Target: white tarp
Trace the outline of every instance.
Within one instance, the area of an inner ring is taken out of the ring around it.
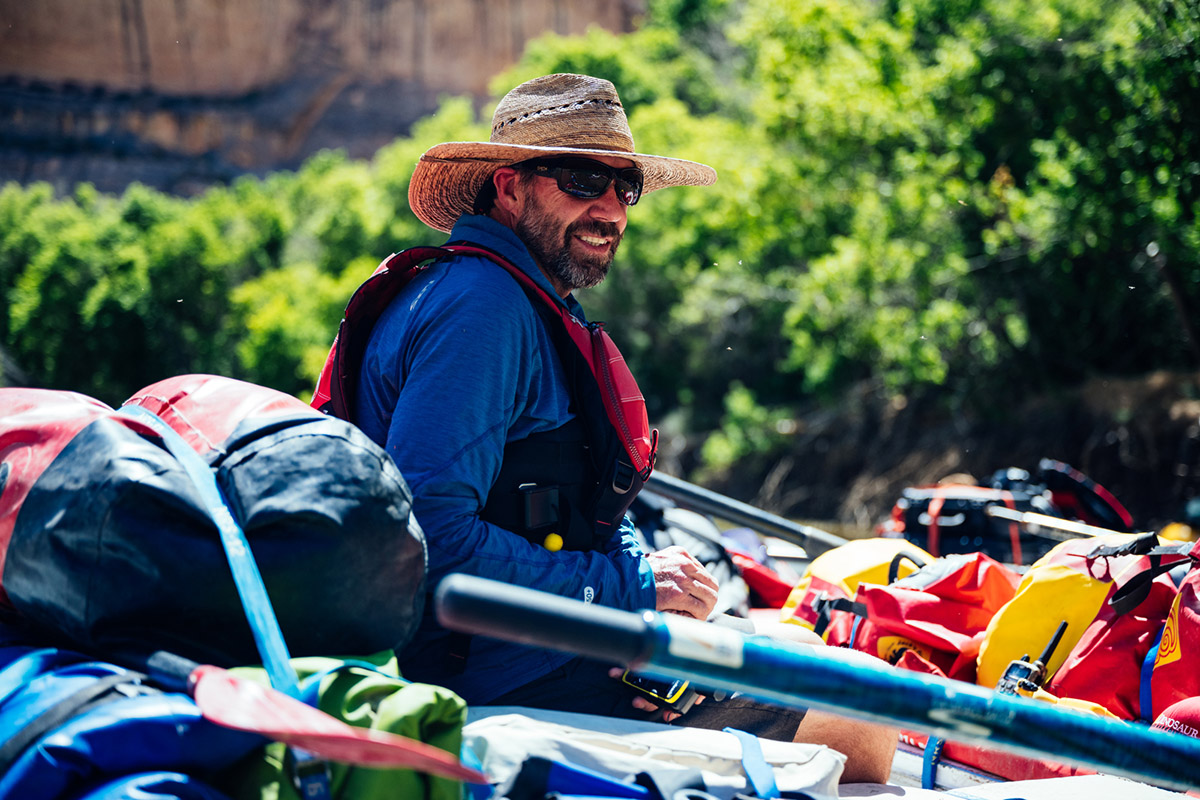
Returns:
[[[695,729],[641,721],[513,707],[471,707],[464,731],[464,747],[472,750],[493,782],[502,783],[517,772],[528,755],[540,756],[592,770],[623,781],[643,771],[700,769],[710,794],[724,800],[747,788],[747,780],[741,764],[742,748],[737,736],[719,731]],[[842,772],[845,756],[825,746],[760,739],[763,757],[773,769],[778,788],[783,791],[802,791],[818,797],[837,798],[837,784]]]

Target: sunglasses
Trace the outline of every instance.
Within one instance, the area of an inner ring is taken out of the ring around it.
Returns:
[[[617,199],[625,206],[635,205],[640,198],[643,187],[643,172],[636,167],[617,169],[600,162],[579,158],[567,158],[528,162],[528,166],[536,175],[555,179],[560,190],[574,197],[592,199],[602,196],[611,184],[615,184]]]

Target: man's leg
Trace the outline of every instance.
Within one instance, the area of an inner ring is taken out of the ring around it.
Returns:
[[[825,745],[845,755],[846,761],[840,783],[887,783],[898,743],[898,731],[894,728],[873,724],[831,714],[810,710],[804,717],[795,734],[795,741]]]
[[[898,730],[892,727],[874,724],[817,711],[809,711],[796,730],[794,741],[827,745],[847,756],[841,783],[887,783],[898,742]],[[788,623],[758,623],[755,632],[774,638],[818,646],[826,646],[821,637],[804,627]],[[871,659],[869,655],[863,654],[862,659]]]

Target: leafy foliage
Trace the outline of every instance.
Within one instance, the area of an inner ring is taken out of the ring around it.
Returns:
[[[626,239],[609,280],[583,298],[592,318],[606,320],[639,377],[655,419],[680,419],[684,431],[713,433],[702,451],[708,476],[787,446],[787,420],[814,402],[835,403],[864,382],[897,399],[936,396],[944,406],[999,414],[1017,394],[1075,383],[1090,375],[1194,367],[1200,360],[1200,57],[1200,10],[1187,0],[761,0],[652,0],[637,32],[620,36],[596,30],[575,38],[545,37],[531,43],[522,61],[491,84],[497,96],[522,80],[553,71],[584,72],[611,79],[619,89],[640,149],[714,164],[721,175],[717,186],[655,192],[631,211]],[[236,375],[302,395],[310,389],[351,288],[388,252],[441,239],[408,212],[407,189],[413,163],[428,146],[441,141],[487,139],[487,126],[465,98],[452,100],[366,163],[323,152],[294,173],[246,179],[186,201],[133,185],[120,197],[105,197],[85,186],[60,199],[45,186],[0,189],[0,329],[9,354],[41,383],[116,400],[168,373],[207,371]]]
[[[430,234],[408,211],[407,191],[412,165],[428,144],[465,135],[477,137],[473,112],[466,100],[454,100],[415,128],[412,136],[381,150],[371,164],[350,161],[340,152],[319,153],[294,174],[280,173],[261,179],[246,177],[188,202],[134,184],[120,198],[105,196],[84,185],[69,197],[55,198],[46,184],[22,189],[11,183],[0,190],[0,325],[9,355],[41,385],[78,391],[117,404],[141,387],[167,376],[191,372],[209,372],[243,378],[305,397],[311,391],[350,293],[388,252],[427,241]]]

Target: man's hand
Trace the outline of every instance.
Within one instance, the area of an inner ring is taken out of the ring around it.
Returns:
[[[635,695],[632,701],[632,706],[638,710],[653,713],[660,711],[660,707],[652,701],[640,695]],[[682,716],[682,714],[668,707],[662,709],[661,719],[665,723],[670,723]],[[625,671],[623,667],[613,667],[608,672],[609,677],[617,680],[621,679]],[[698,705],[704,701],[704,695],[700,695],[695,698],[694,705]]]
[[[649,553],[647,557],[654,575],[656,588],[656,610],[662,612],[673,612],[705,621],[716,605],[718,584],[701,563],[680,546],[672,546],[662,550]]]

